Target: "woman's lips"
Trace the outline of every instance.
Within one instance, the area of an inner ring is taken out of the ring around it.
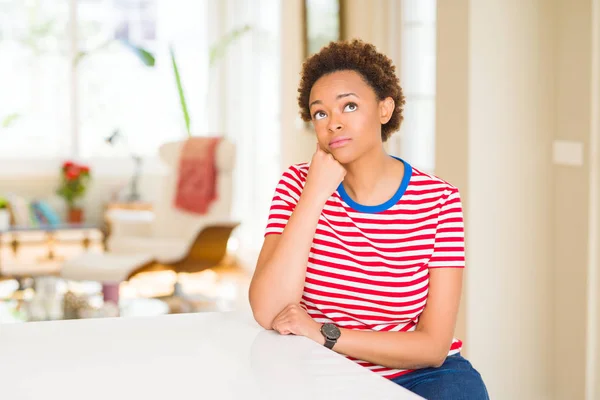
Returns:
[[[340,138],[333,140],[335,141],[330,142],[329,147],[333,149],[335,148],[339,148],[344,146],[348,143],[349,143],[351,139],[350,138],[340,137]]]

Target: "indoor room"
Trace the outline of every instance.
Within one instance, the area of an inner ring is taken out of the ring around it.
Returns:
[[[393,398],[600,400],[600,0],[0,0],[0,396],[13,399],[62,398],[241,398]],[[425,388],[425,372],[441,377],[459,357],[472,375]]]

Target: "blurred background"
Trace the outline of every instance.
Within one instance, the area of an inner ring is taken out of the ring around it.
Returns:
[[[461,191],[466,220],[467,252],[466,278],[456,335],[465,341],[464,353],[482,374],[494,399],[600,399],[600,43],[600,0],[8,0],[0,0],[0,299],[0,324],[53,319],[140,315],[247,308],[246,291],[263,238],[271,198],[280,173],[291,164],[310,160],[314,149],[313,130],[299,118],[296,96],[302,60],[332,40],[358,38],[372,43],[394,60],[406,98],[405,121],[385,146],[387,151],[456,185]],[[204,138],[213,145],[219,200],[205,214],[191,216],[173,208],[183,144],[190,138]]]

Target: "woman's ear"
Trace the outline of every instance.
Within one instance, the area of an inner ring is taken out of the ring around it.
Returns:
[[[395,104],[394,100],[390,97],[388,97],[383,100],[379,102],[379,106],[380,120],[381,124],[386,124],[391,118],[395,109]]]

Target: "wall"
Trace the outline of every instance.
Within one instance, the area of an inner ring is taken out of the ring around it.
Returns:
[[[438,2],[437,56],[438,64],[436,82],[437,105],[436,110],[436,123],[438,127],[436,131],[436,174],[459,188],[461,194],[465,216],[468,220],[470,200],[469,196],[468,177],[469,166],[468,151],[469,126],[468,121],[469,111],[468,80],[469,76],[468,51],[468,0],[457,0],[451,4],[447,2]],[[463,282],[463,292],[456,326],[455,335],[463,340],[463,355],[469,356],[470,339],[467,335],[466,322],[466,305],[469,300],[467,296],[469,281],[466,273]],[[466,246],[470,247],[470,236],[471,232],[467,230],[465,234]],[[471,268],[471,261],[467,260],[468,267]]]
[[[554,330],[555,334],[554,359],[554,378],[556,385],[556,398],[584,398],[586,351],[587,268],[588,244],[589,158],[585,158],[583,167],[554,166],[555,177],[554,196],[556,203],[554,214],[555,225],[553,258],[554,262]],[[591,87],[591,2],[587,0],[557,0],[557,27],[556,31],[557,71],[557,109],[555,138],[563,140],[571,140],[583,143],[585,149],[589,148],[591,109],[590,105]]]
[[[345,36],[343,39],[359,38],[375,45],[379,50],[384,52],[389,55],[391,53],[395,38],[389,35],[389,31],[388,16],[396,10],[399,6],[392,3],[401,3],[395,0],[373,0],[369,1],[357,0],[341,0],[343,13],[343,21]]]
[[[457,184],[462,191],[467,222],[468,262],[466,295],[467,305],[466,321],[468,354],[484,375],[493,397],[517,399],[552,398],[600,398],[599,308],[600,278],[599,244],[600,210],[600,4],[597,0],[515,1],[492,1],[480,2],[462,0],[453,2],[438,2],[438,55],[437,174]],[[583,147],[582,165],[552,164],[552,145],[555,140],[576,142]]]
[[[486,372],[492,395],[499,398],[524,399],[548,398],[550,392],[549,367],[553,338],[551,332],[551,283],[552,259],[549,251],[552,247],[552,177],[550,165],[550,153],[555,111],[553,99],[554,80],[552,42],[552,5],[545,1],[500,1],[470,2],[470,69],[469,162],[470,218],[467,225],[471,232],[470,252],[471,266],[467,295],[471,300],[467,308],[467,322],[472,358]]]
[[[590,215],[589,244],[588,277],[588,313],[586,382],[586,399],[600,399],[600,253],[600,0],[592,0],[592,63],[591,128],[589,157],[590,183]]]
[[[543,399],[550,397],[550,351],[553,341],[551,333],[551,301],[553,208],[550,152],[553,135],[554,97],[554,81],[552,37],[554,8],[546,1],[489,0],[485,2],[461,0],[453,3],[438,1],[438,100],[436,144],[436,173],[456,184],[461,191],[465,209],[467,239],[466,302],[466,337],[469,358],[483,375],[492,398]]]

